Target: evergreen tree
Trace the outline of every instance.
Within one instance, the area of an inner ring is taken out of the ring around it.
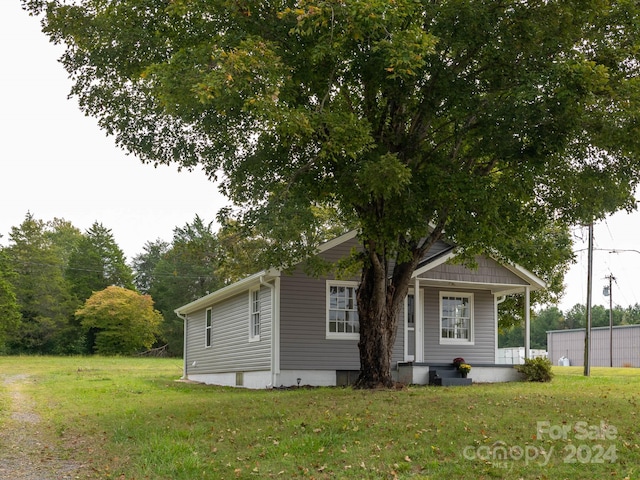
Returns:
[[[169,244],[163,240],[158,239],[154,242],[147,241],[143,247],[144,252],[135,256],[133,260],[134,283],[138,291],[144,294],[149,294],[155,282],[155,270],[158,264],[169,249]]]
[[[66,277],[70,283],[72,292],[79,302],[84,302],[95,292],[102,290],[109,286],[117,286],[129,289],[134,289],[133,274],[131,269],[126,263],[123,251],[118,246],[110,230],[97,222],[96,222],[87,230],[79,242],[75,251],[70,255],[69,262],[66,272]]]
[[[21,315],[14,288],[12,282],[15,278],[15,273],[10,269],[6,251],[0,246],[0,354],[5,352],[7,339],[11,336],[15,336],[20,323]]]
[[[164,319],[161,336],[169,345],[169,350],[172,355],[181,355],[183,350],[183,321],[175,315],[174,310],[181,306],[222,287],[223,283],[217,275],[217,271],[220,265],[220,256],[221,252],[218,240],[213,228],[213,222],[206,223],[197,215],[191,224],[175,228],[171,246],[158,262],[154,270],[154,280],[149,292],[156,301],[156,308],[162,312]]]
[[[34,218],[29,212],[20,227],[12,227],[9,246],[6,250],[9,265],[16,275],[11,279],[21,314],[21,322],[16,336],[8,342],[11,351],[34,353],[55,353],[65,350],[68,339],[65,334],[76,305],[71,296],[63,274],[64,260],[60,255],[60,251],[53,242],[52,225]]]

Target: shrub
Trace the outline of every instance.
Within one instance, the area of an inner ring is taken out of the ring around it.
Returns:
[[[524,365],[515,365],[514,368],[525,376],[526,380],[532,382],[549,382],[553,378],[552,365],[551,360],[541,357],[531,359],[525,359]]]

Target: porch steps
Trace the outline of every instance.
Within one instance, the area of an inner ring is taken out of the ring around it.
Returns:
[[[463,378],[458,370],[452,365],[438,365],[440,366],[431,365],[429,369],[429,385],[446,386],[468,386],[472,384],[472,378]]]

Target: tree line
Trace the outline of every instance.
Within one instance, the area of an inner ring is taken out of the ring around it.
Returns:
[[[228,223],[215,232],[213,222],[207,222],[198,216],[182,227],[175,227],[171,243],[160,239],[148,242],[129,264],[113,236],[111,230],[97,221],[84,233],[63,218],[44,222],[28,212],[21,224],[10,229],[7,246],[0,246],[0,354],[53,354],[130,353],[165,344],[170,355],[180,356],[183,352],[182,321],[173,313],[174,309],[234,281],[259,268],[258,252],[262,249],[261,240],[245,236],[234,223]]]
[[[160,239],[148,242],[129,264],[109,229],[97,221],[83,233],[63,218],[43,222],[29,213],[20,225],[10,230],[8,246],[0,247],[0,354],[53,354],[130,353],[154,346],[167,345],[168,354],[179,356],[183,354],[183,323],[175,314],[174,309],[220,288],[262,268],[269,260],[269,243],[249,234],[235,223],[226,223],[216,232],[213,223],[196,216],[192,222],[175,228],[171,242]],[[536,313],[531,325],[531,348],[546,349],[546,331],[585,327],[586,306],[577,304],[565,313],[554,307],[547,307]],[[521,299],[516,295],[500,306],[499,347],[523,346],[524,336]],[[616,305],[613,310],[613,325],[640,324],[640,304],[624,308]],[[609,326],[609,310],[602,306],[592,308],[592,326]],[[546,294],[533,296],[539,305],[553,299]],[[328,236],[339,233],[327,230]],[[552,290],[557,294],[559,290],[557,285]]]

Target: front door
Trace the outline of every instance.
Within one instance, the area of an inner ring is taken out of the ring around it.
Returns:
[[[405,325],[404,332],[405,330],[404,341],[404,357],[405,361],[415,361],[415,322],[416,318],[415,311],[415,296],[411,291],[407,296],[405,303],[405,310],[404,321]]]

